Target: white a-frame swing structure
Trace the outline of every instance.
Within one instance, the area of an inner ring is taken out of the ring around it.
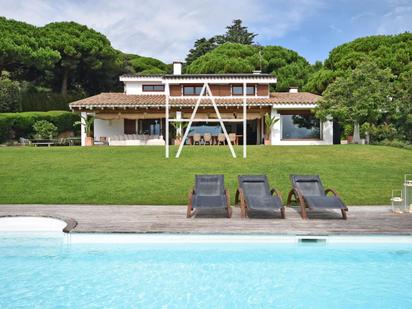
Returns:
[[[166,135],[165,139],[166,153],[165,151],[166,158],[169,158],[170,151],[169,146],[169,128],[170,122],[188,122],[188,125],[185,131],[182,141],[176,154],[176,158],[179,158],[184,145],[193,122],[219,122],[224,134],[233,158],[236,158],[236,154],[229,138],[224,122],[243,122],[243,158],[246,158],[247,154],[246,148],[247,134],[247,100],[246,93],[247,84],[243,82],[243,117],[234,119],[222,119],[222,118],[216,103],[215,98],[212,93],[208,82],[204,82],[200,94],[197,98],[197,100],[190,118],[185,120],[184,118],[178,119],[174,118],[170,119],[169,116],[170,100],[169,102],[170,93],[169,84],[165,83],[166,97],[165,111],[166,121]],[[203,98],[211,101],[217,117],[217,119],[199,119],[195,118],[196,114]]]

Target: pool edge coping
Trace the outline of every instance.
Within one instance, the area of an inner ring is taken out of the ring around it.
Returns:
[[[32,218],[30,217],[45,218],[56,219],[62,221],[66,223],[66,225],[63,229],[62,232],[68,234],[78,225],[77,221],[72,218],[63,216],[37,214],[35,215],[19,215],[15,214],[17,215],[0,215],[0,218],[14,218],[12,217],[19,218]]]

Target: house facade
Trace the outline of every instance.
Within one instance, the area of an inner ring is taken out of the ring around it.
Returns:
[[[227,133],[236,134],[239,138],[237,143],[251,145],[262,144],[266,133],[264,119],[266,113],[279,119],[269,133],[271,145],[320,145],[333,144],[333,121],[323,122],[317,119],[312,112],[321,97],[307,92],[299,92],[297,88],[291,88],[289,92],[270,92],[270,86],[278,81],[273,75],[256,72],[249,74],[182,74],[182,64],[175,61],[173,74],[159,75],[122,75],[119,80],[124,83],[124,93],[103,93],[70,103],[71,111],[80,112],[84,123],[84,117],[94,116],[94,141],[113,145],[163,145],[167,142],[172,143],[175,133],[166,123],[195,119],[186,137],[209,132],[213,135],[223,132],[217,118],[223,118]],[[82,128],[82,145],[85,145],[86,135]],[[218,108],[220,115],[217,115],[214,105]],[[196,116],[192,113],[196,109]]]

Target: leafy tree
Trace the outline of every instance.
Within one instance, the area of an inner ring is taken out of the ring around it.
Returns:
[[[392,99],[392,103],[389,110],[390,112],[390,117],[388,117],[387,121],[393,123],[397,129],[399,138],[407,141],[412,142],[412,61],[407,67],[407,71],[403,72],[399,77],[395,85],[394,97]]]
[[[372,124],[377,122],[381,117],[383,112],[385,112],[390,104],[390,99],[392,91],[390,83],[394,76],[389,69],[381,69],[373,62],[365,62],[357,66],[352,73],[342,77],[338,77],[335,82],[329,85],[325,91],[316,111],[317,116],[324,120],[330,116],[343,123],[352,123],[354,127],[354,142],[359,144],[360,140],[359,128],[362,124],[367,123]]]
[[[166,74],[170,69],[168,65],[157,59],[149,57],[144,57],[136,55],[130,54],[124,54],[124,59],[128,68],[128,73],[152,74]]]
[[[227,31],[224,35],[219,35],[215,37],[217,44],[223,44],[228,42],[233,43],[238,43],[248,45],[252,45],[254,42],[254,38],[258,35],[256,34],[248,31],[248,27],[242,26],[242,21],[239,19],[235,19],[237,20],[233,20],[232,25],[226,27]]]
[[[217,35],[209,39],[203,38],[196,40],[193,48],[189,52],[186,58],[186,64],[189,65],[194,61],[200,57],[213,50],[217,47],[226,43],[237,43],[247,45],[252,45],[257,34],[248,31],[247,27],[242,26],[242,21],[239,19],[233,20],[232,25],[226,27],[227,30],[225,34],[221,35]]]
[[[59,53],[61,58],[55,68],[55,74],[59,79],[61,87],[61,92],[63,95],[67,94],[70,80],[74,83],[77,72],[79,79],[76,81],[81,85],[84,80],[92,81],[95,85],[96,90],[100,88],[98,84],[102,81],[100,79],[111,70],[113,65],[116,61],[117,54],[106,37],[99,33],[82,25],[72,22],[59,22],[55,23],[50,23],[41,29],[41,34],[48,46]]]
[[[257,69],[265,73],[274,74],[278,79],[278,83],[275,90],[282,91],[286,91],[292,86],[296,86],[302,88],[306,82],[313,69],[308,62],[294,51],[278,46],[268,46],[264,47],[234,43],[225,43],[204,55],[193,62],[186,68],[186,73],[250,73]]]
[[[202,38],[195,41],[194,46],[192,49],[190,49],[188,54],[185,60],[186,61],[186,65],[190,65],[196,59],[212,50],[218,46],[216,42],[215,38],[205,39],[207,38]]]
[[[46,72],[53,67],[56,62],[60,59],[59,53],[46,46],[39,35],[37,27],[21,22],[0,17],[0,72],[5,70],[11,73],[13,79],[21,80],[22,79],[35,81]]]
[[[337,73],[331,70],[325,69],[326,68],[321,68],[321,69],[317,71],[312,73],[309,77],[306,84],[305,85],[304,90],[307,91],[321,95],[323,93],[330,83],[332,83],[336,78]]]
[[[9,72],[3,71],[0,76],[0,112],[15,112],[20,111],[20,93],[19,89],[20,87],[18,81],[11,81]]]
[[[359,38],[353,41],[341,45],[333,49],[330,53],[328,59],[325,60],[324,67],[315,73],[309,78],[308,83],[305,88],[308,91],[320,94],[326,89],[329,84],[333,82],[336,78],[345,76],[362,63],[366,61],[373,61],[382,69],[389,68],[394,75],[398,76],[407,69],[408,64],[412,61],[412,33],[405,33],[397,35],[382,35]]]

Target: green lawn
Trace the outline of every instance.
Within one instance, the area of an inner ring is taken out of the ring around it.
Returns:
[[[36,148],[24,147],[0,147],[0,203],[85,204],[186,204],[189,189],[193,186],[195,174],[223,173],[233,201],[236,187],[238,174],[267,174],[272,186],[279,187],[285,201],[290,187],[289,174],[320,174],[326,187],[335,187],[349,205],[360,204],[388,204],[392,189],[400,189],[405,172],[412,173],[412,151],[396,148],[377,146],[341,145],[339,146],[316,146],[282,147],[248,146],[248,159],[232,158],[227,147],[185,147],[180,159],[164,159],[164,147],[93,147],[89,148],[69,147]],[[235,149],[241,156],[241,147]],[[172,155],[177,151],[172,146]]]

